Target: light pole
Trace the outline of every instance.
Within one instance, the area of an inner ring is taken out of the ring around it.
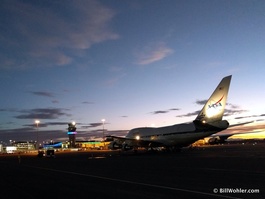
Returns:
[[[38,126],[40,122],[39,120],[35,120],[36,125],[37,129],[37,137],[36,148],[38,151],[39,148],[39,144],[38,146],[39,142],[39,138],[38,131]]]
[[[106,120],[104,119],[101,120],[103,125],[103,129],[102,136],[104,149],[105,149],[105,145],[104,136],[105,138],[104,129],[104,124]]]

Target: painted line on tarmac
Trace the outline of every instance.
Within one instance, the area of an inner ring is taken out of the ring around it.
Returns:
[[[164,189],[171,190],[180,191],[190,193],[198,194],[202,195],[213,196],[217,198],[238,199],[242,199],[244,198],[233,197],[224,195],[208,193],[204,192],[196,191],[192,190],[166,186],[151,184],[138,182],[126,180],[119,179],[106,177],[93,175],[80,173],[68,171],[59,170],[41,167],[37,167],[26,165],[24,165],[24,166],[32,168],[40,169],[49,171],[58,172],[62,173],[75,175],[82,176],[99,179],[111,181],[124,183],[138,185],[149,187]]]

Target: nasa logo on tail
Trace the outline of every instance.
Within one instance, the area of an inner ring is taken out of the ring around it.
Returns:
[[[209,103],[208,108],[215,108],[223,106],[222,105],[222,103],[221,102],[224,96],[224,95],[220,98],[222,99],[220,99],[216,102],[212,102],[214,103],[210,102],[210,105]]]
[[[213,117],[217,115],[221,112],[223,111],[224,107],[222,103],[222,101],[224,97],[224,94],[218,101],[212,100],[210,101],[208,105],[208,109],[206,110],[206,114],[208,118],[209,118]]]

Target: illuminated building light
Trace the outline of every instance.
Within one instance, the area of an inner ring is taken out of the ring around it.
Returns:
[[[66,134],[70,135],[77,134],[77,132],[69,132]]]
[[[57,148],[61,148],[62,146],[62,142],[57,142],[59,143],[49,144],[44,144],[44,148],[48,148],[52,147]]]

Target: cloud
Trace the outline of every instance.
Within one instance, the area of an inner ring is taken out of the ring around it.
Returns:
[[[147,46],[141,51],[138,54],[137,52],[137,57],[138,59],[137,64],[142,65],[147,65],[161,60],[173,53],[173,50],[166,46],[164,42],[159,42],[161,43],[150,44],[152,45]]]
[[[119,80],[122,80],[127,75],[126,72],[125,72],[123,67],[110,67],[109,70],[111,73],[110,77],[109,77],[103,82],[103,86],[107,87],[111,87],[115,85],[121,81]]]
[[[64,111],[68,111],[68,109],[52,108],[40,108],[38,109],[32,109],[19,111],[20,113],[22,113],[14,118],[21,119],[57,119],[62,116],[66,116],[69,117],[72,115],[64,112]]]
[[[95,104],[93,102],[85,101],[83,102],[81,103],[83,104]]]
[[[50,92],[40,91],[31,91],[33,92],[29,92],[35,95],[47,97],[54,97],[54,94]]]
[[[52,103],[56,104],[60,102],[57,100],[52,100]]]
[[[1,18],[1,22],[4,26],[0,34],[0,41],[3,47],[0,47],[0,65],[2,69],[13,68],[23,68],[41,66],[60,66],[68,64],[72,62],[74,58],[73,54],[77,54],[81,50],[88,49],[94,44],[119,38],[119,35],[113,32],[108,26],[115,14],[113,10],[101,4],[100,2],[92,0],[88,1],[77,0],[73,1],[52,1],[40,4],[38,1],[24,1],[14,0],[13,2],[5,1],[1,2],[0,12],[2,13]]]
[[[94,128],[100,126],[102,126],[102,123],[89,123],[91,124],[82,126],[82,128]]]
[[[159,114],[168,113],[168,111],[156,111],[152,112],[152,114]]]
[[[176,108],[172,108],[168,110],[171,111],[177,111],[182,109]]]
[[[36,127],[27,127],[23,128],[18,128],[14,129],[0,130],[1,141],[3,141],[7,143],[10,141],[8,140],[23,141],[33,141],[37,139],[36,131]],[[38,133],[39,139],[40,140],[42,141],[54,139],[52,140],[60,141],[58,140],[66,141],[68,140],[68,136],[65,130],[45,130],[39,129]]]
[[[55,126],[65,126],[65,128],[67,128],[69,123],[70,122],[44,122],[46,123],[40,122],[38,125],[38,127],[42,127]],[[35,123],[29,124],[22,125],[28,127],[32,127],[34,129],[36,128],[36,124]]]
[[[176,108],[172,108],[170,109],[164,110],[160,110],[151,112],[151,114],[163,114],[167,113],[171,111],[176,111],[181,109]]]
[[[233,109],[240,109],[240,107],[241,106],[237,105],[231,103],[227,103],[226,105],[231,107]]]
[[[36,129],[36,124],[34,123],[30,124],[26,124],[22,126],[28,127],[32,127],[32,129]],[[45,123],[39,123],[38,125],[39,129],[41,127],[45,127],[49,126]]]
[[[200,113],[200,109],[199,111],[197,111],[185,114],[176,116],[177,117],[187,117],[194,116],[194,117],[198,115]]]
[[[235,109],[225,109],[224,114],[224,116],[230,116],[239,114],[247,112],[247,110]]]
[[[265,115],[265,114],[260,114],[262,115],[252,115],[248,116],[236,117],[233,119],[242,119],[251,118],[260,117],[264,117]]]
[[[198,105],[205,105],[208,100],[196,100],[195,104],[196,103]]]
[[[18,110],[14,108],[2,108],[1,110],[0,108],[0,112],[17,112]]]

